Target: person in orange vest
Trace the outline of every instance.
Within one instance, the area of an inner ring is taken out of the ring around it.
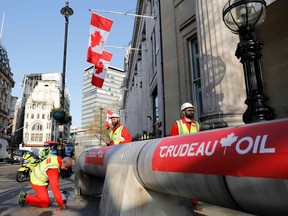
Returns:
[[[198,122],[194,120],[194,107],[191,103],[187,102],[186,102],[182,104],[181,109],[182,117],[181,119],[176,121],[173,125],[170,132],[170,136],[180,135],[187,134],[195,133],[200,131],[200,126]]]
[[[181,109],[182,117],[181,119],[176,121],[173,125],[170,132],[170,136],[174,136],[187,134],[196,133],[200,131],[200,126],[198,122],[194,120],[194,107],[191,103],[187,102],[186,102],[182,104]],[[196,211],[204,211],[204,208],[200,206],[199,201],[197,200],[192,200],[192,203]]]
[[[50,200],[47,188],[49,183],[56,201],[60,207],[58,210],[65,210],[67,207],[62,198],[62,194],[61,194],[58,180],[59,176],[60,170],[66,170],[72,166],[72,159],[68,157],[63,158],[63,159],[59,156],[51,155],[37,165],[30,175],[30,184],[34,190],[35,195],[28,194],[22,190],[19,195],[18,205],[22,208],[25,204],[45,208],[49,207],[50,203]]]
[[[112,114],[110,117],[112,125],[113,126],[109,134],[110,141],[108,145],[112,145],[123,144],[127,143],[132,142],[132,138],[127,128],[124,126],[120,124],[120,116],[117,114]]]

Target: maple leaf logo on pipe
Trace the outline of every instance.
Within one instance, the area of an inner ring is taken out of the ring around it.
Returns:
[[[225,147],[224,154],[225,156],[226,150],[227,147],[231,147],[231,145],[237,141],[238,137],[237,135],[236,137],[234,133],[230,133],[226,138],[222,138],[220,142],[223,148],[224,147]]]

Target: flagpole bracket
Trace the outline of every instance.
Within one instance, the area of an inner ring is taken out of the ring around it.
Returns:
[[[108,13],[115,14],[124,15],[138,17],[143,18],[156,19],[156,16],[149,16],[145,15],[133,14],[125,12],[121,12],[111,11],[103,10],[91,9],[91,8],[87,10],[94,12],[99,12]]]

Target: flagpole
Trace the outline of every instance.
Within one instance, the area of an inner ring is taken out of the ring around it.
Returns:
[[[64,17],[65,19],[65,25],[64,44],[63,62],[62,79],[62,90],[60,102],[60,106],[64,111],[65,109],[65,82],[66,66],[66,62],[67,46],[68,28],[69,20],[69,16],[72,16],[74,12],[72,8],[69,7],[69,1],[66,1],[66,6],[61,9],[60,12]],[[59,133],[59,139],[60,149],[57,150],[59,150],[58,155],[63,156],[64,156],[64,152],[63,139],[65,135],[64,125],[62,128],[62,132]]]
[[[105,47],[111,48],[126,49],[138,51],[143,49],[136,48],[133,48],[125,46],[117,46],[105,45]]]
[[[157,17],[151,16],[141,15],[128,13],[126,12],[118,12],[112,11],[102,10],[92,9],[88,9],[89,11],[100,12],[115,14],[123,15],[132,16],[138,17],[145,18],[155,19]]]
[[[2,36],[4,24],[5,18],[5,14],[4,12],[3,16],[1,28],[0,36],[0,40],[2,40]]]

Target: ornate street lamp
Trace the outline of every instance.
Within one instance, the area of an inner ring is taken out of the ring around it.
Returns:
[[[64,45],[63,63],[62,78],[62,87],[61,100],[60,102],[61,106],[60,110],[54,112],[53,116],[57,121],[57,117],[61,126],[61,130],[62,130],[59,134],[59,145],[60,143],[59,149],[58,147],[59,153],[58,154],[62,156],[64,155],[63,136],[64,132],[64,128],[63,124],[65,124],[72,120],[71,119],[71,118],[67,113],[65,109],[65,83],[66,65],[66,61],[67,45],[68,27],[69,21],[69,17],[73,15],[74,12],[73,9],[68,6],[69,5],[69,1],[65,1],[66,6],[61,9],[60,12],[64,17],[65,19],[65,26]]]
[[[276,115],[271,107],[265,104],[268,99],[264,93],[263,87],[261,65],[260,67],[261,50],[264,44],[262,41],[258,41],[252,36],[252,32],[264,22],[266,17],[266,4],[265,0],[229,0],[224,6],[222,14],[225,25],[235,34],[239,34],[240,38],[240,42],[238,43],[235,55],[243,65],[246,87],[246,91],[247,97],[245,101],[247,105],[247,109],[243,115],[243,121],[246,123],[250,123],[265,120],[271,120],[276,118]]]
[[[64,105],[65,99],[65,81],[66,65],[66,61],[67,45],[68,27],[69,21],[69,17],[73,15],[74,12],[73,9],[68,6],[69,5],[69,1],[66,1],[66,6],[61,9],[60,13],[64,16],[65,20],[65,28],[64,45],[63,63],[62,80],[62,87],[61,102],[61,106],[64,110],[65,109]]]

